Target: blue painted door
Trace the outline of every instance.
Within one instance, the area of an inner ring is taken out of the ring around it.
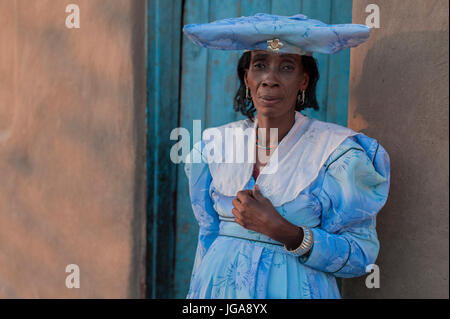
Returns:
[[[184,24],[208,22],[224,18],[253,15],[257,13],[269,13],[289,16],[300,13],[327,23],[352,23],[352,0],[195,0],[175,1],[149,0],[149,62],[149,97],[148,128],[149,148],[154,147],[148,155],[152,159],[147,161],[149,166],[148,209],[147,291],[149,297],[186,298],[197,243],[198,227],[192,212],[187,183],[183,165],[164,164],[171,147],[165,148],[171,128],[179,126],[186,128],[192,133],[193,120],[201,120],[202,130],[245,118],[233,110],[233,98],[239,83],[236,72],[237,62],[242,52],[210,50],[196,46],[179,33]],[[349,49],[334,55],[316,54],[320,75],[317,90],[320,111],[303,111],[308,116],[344,125],[347,123],[348,85],[350,54]],[[154,195],[165,187],[168,193]],[[170,205],[166,201],[171,199],[176,202]],[[191,145],[197,141],[192,139]]]

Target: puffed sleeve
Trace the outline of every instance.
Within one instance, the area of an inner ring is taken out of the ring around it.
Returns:
[[[189,191],[193,212],[198,223],[199,227],[199,231],[197,247],[192,275],[194,277],[203,258],[213,241],[217,238],[219,230],[219,221],[217,213],[213,208],[213,204],[209,194],[209,189],[212,178],[210,173],[208,164],[202,154],[203,145],[201,141],[195,144],[191,152],[188,156],[192,160],[186,160],[184,169],[189,181]]]
[[[377,141],[362,134],[346,139],[327,160],[322,188],[318,196],[322,209],[321,225],[312,229],[314,240],[312,249],[307,257],[299,258],[300,262],[312,268],[332,274],[337,277],[357,277],[366,274],[366,266],[374,264],[379,252],[379,242],[376,230],[376,216],[387,200],[390,181],[390,161],[387,152]]]

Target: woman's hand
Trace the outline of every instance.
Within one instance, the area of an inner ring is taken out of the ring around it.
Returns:
[[[261,194],[258,185],[255,184],[253,190],[243,190],[238,192],[236,197],[232,202],[233,206],[232,213],[234,214],[236,222],[245,228],[264,234],[284,244],[290,249],[295,249],[300,245],[303,239],[303,233],[301,228],[294,225],[281,216],[269,200]]]

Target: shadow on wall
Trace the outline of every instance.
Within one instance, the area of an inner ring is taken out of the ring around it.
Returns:
[[[411,32],[380,39],[368,52],[365,58],[360,82],[354,87],[355,105],[354,115],[363,117],[370,125],[362,132],[378,140],[388,152],[391,162],[391,186],[388,201],[377,217],[377,228],[380,241],[380,253],[376,262],[380,269],[380,289],[368,289],[365,285],[365,277],[343,280],[344,298],[448,298],[448,175],[448,136],[449,104],[448,82],[448,52],[449,32]]]

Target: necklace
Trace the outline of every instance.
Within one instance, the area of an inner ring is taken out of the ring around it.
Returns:
[[[257,147],[262,148],[266,150],[272,149],[276,147],[276,145],[269,146],[265,146],[258,144],[258,141],[256,137],[256,143]]]
[[[271,145],[273,146],[269,145],[269,146],[262,145],[258,143],[258,140],[257,135],[255,138],[256,146],[260,148],[262,148],[266,150],[267,150],[271,149],[276,148],[277,145]],[[258,127],[257,125],[256,130],[258,133]]]

